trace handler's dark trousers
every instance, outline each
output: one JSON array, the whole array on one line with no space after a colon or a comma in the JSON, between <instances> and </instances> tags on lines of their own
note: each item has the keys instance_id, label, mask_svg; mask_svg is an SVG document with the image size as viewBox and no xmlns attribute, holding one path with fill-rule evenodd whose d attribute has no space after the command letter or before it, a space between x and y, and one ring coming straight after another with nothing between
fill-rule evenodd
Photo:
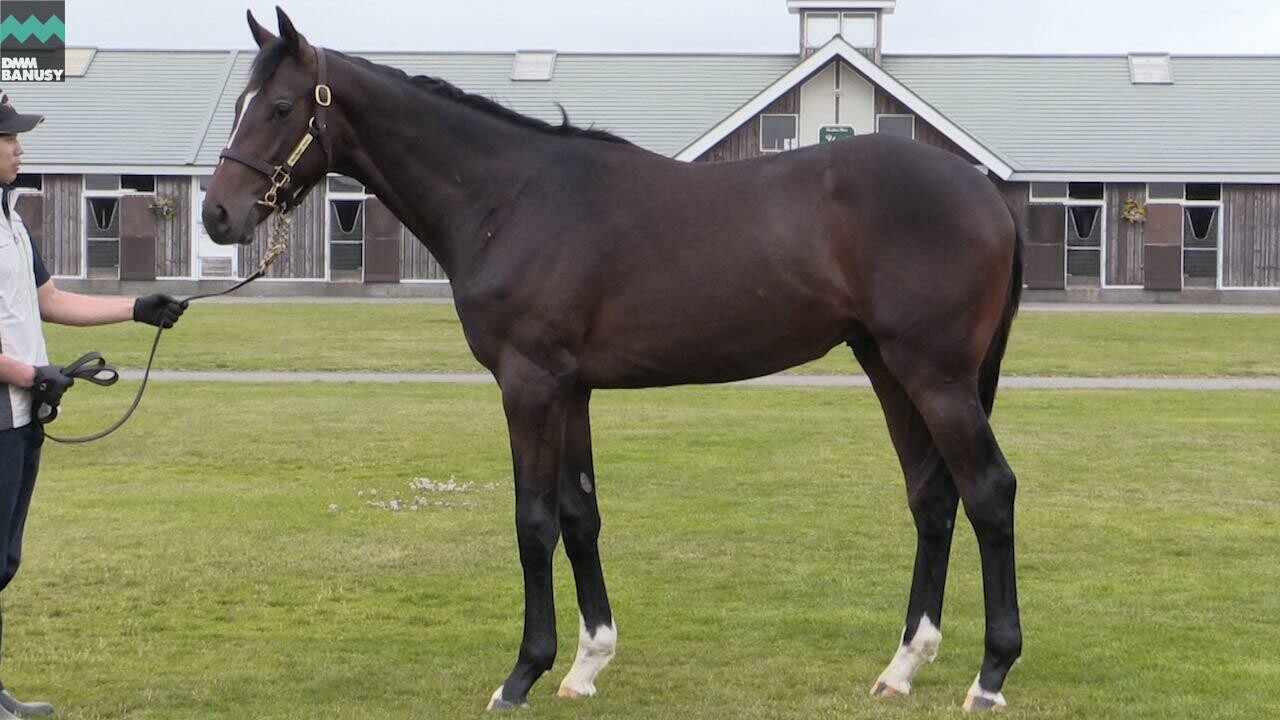
<instances>
[{"instance_id":1,"label":"handler's dark trousers","mask_svg":"<svg viewBox=\"0 0 1280 720\"><path fill-rule=\"evenodd\" d=\"M0 431L0 562L4 563L0 575L0 591L4 590L17 572L20 563L23 532L36 479L44 436L42 426L35 421L21 428ZM0 648L3 642L3 621L0 617Z\"/></svg>"}]
</instances>

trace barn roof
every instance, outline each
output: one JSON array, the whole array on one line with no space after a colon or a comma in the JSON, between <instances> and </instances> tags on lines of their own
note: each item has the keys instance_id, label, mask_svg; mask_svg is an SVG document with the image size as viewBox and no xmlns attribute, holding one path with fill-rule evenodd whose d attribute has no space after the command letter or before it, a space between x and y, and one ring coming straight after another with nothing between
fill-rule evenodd
<instances>
[{"instance_id":1,"label":"barn roof","mask_svg":"<svg viewBox=\"0 0 1280 720\"><path fill-rule=\"evenodd\" d=\"M966 148L975 143L1020 178L1192 174L1280 181L1280 144L1273 140L1280 123L1280 56L1224 57L1176 56L1171 59L1172 84L1134 84L1127 56L888 56L878 68L900 96L941 115L940 130ZM243 87L254 53L246 51L171 51L98 49L84 76L49 84L14 84L4 88L19 109L48 116L40 129L24 137L28 172L209 172L228 137L236 97ZM609 130L657 153L672 156L719 133L731 132L724 122L787 77L801 61L794 55L668 54L557 54L551 81L512 81L513 53L370 53L353 53L416 74L438 75L470 92L486 95L523 113L558 123L561 102L575 124Z\"/></svg>"}]
</instances>

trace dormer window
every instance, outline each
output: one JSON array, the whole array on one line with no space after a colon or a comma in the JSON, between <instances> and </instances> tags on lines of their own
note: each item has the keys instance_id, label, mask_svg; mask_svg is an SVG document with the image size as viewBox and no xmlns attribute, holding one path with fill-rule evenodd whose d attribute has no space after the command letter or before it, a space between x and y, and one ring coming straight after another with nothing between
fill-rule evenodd
<instances>
[{"instance_id":1,"label":"dormer window","mask_svg":"<svg viewBox=\"0 0 1280 720\"><path fill-rule=\"evenodd\" d=\"M1166 54L1130 54L1129 61L1132 83L1136 85L1167 85L1173 83L1173 79L1170 56Z\"/></svg>"},{"instance_id":2,"label":"dormer window","mask_svg":"<svg viewBox=\"0 0 1280 720\"><path fill-rule=\"evenodd\" d=\"M526 51L518 51L514 57L511 79L515 81L549 81L553 79L557 53L553 51Z\"/></svg>"}]
</instances>

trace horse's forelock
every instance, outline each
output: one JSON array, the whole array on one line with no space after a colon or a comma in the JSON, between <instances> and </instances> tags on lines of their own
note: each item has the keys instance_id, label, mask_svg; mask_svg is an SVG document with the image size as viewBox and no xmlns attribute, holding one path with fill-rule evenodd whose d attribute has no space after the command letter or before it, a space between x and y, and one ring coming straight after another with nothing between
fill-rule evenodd
<instances>
[{"instance_id":1,"label":"horse's forelock","mask_svg":"<svg viewBox=\"0 0 1280 720\"><path fill-rule=\"evenodd\" d=\"M253 91L260 89L270 79L289 53L289 48L282 40L276 38L260 49L253 63L247 89Z\"/></svg>"}]
</instances>

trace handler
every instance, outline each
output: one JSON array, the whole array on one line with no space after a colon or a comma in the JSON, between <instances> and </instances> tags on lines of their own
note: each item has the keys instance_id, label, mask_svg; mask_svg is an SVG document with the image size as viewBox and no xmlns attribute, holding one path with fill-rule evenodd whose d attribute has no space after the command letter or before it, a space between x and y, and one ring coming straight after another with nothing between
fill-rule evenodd
<instances>
[{"instance_id":1,"label":"handler","mask_svg":"<svg viewBox=\"0 0 1280 720\"><path fill-rule=\"evenodd\" d=\"M43 121L43 116L18 114L5 94L0 93L0 210L0 331L0 417L0 591L7 587L19 567L24 527L37 474L44 435L40 420L44 406L55 410L65 390L72 385L73 379L63 375L59 366L49 365L40 320L68 325L87 326L134 320L156 326L172 327L186 306L167 295L155 294L137 298L88 296L57 290L14 207L15 197L10 184L17 178L23 151L17 134L29 131ZM54 712L49 703L21 703L0 684L0 720L10 720L20 715L40 715ZM3 643L3 619L0 613L0 649Z\"/></svg>"}]
</instances>

